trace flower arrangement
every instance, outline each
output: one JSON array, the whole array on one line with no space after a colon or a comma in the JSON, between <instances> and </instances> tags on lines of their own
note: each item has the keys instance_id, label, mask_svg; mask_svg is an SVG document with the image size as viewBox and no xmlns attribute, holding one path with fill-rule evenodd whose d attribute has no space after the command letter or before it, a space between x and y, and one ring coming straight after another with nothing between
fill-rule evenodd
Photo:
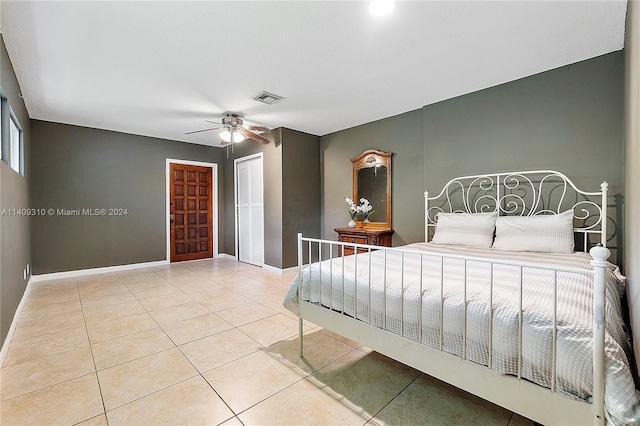
<instances>
[{"instance_id":1,"label":"flower arrangement","mask_svg":"<svg viewBox=\"0 0 640 426\"><path fill-rule=\"evenodd\" d=\"M362 214L364 218L364 221L368 221L368 217L373 213L373 208L369 201L365 198L360 198L360 205L356 205L352 199L345 197L345 201L349 206L348 212L352 221L355 219L357 215Z\"/></svg>"},{"instance_id":2,"label":"flower arrangement","mask_svg":"<svg viewBox=\"0 0 640 426\"><path fill-rule=\"evenodd\" d=\"M369 221L369 217L374 211L372 206L366 198L361 198L360 201L361 205L359 206L361 210L364 219L364 223Z\"/></svg>"},{"instance_id":3,"label":"flower arrangement","mask_svg":"<svg viewBox=\"0 0 640 426\"><path fill-rule=\"evenodd\" d=\"M350 216L351 220L354 220L357 215L361 213L361 209L360 206L356 205L353 200L347 197L345 197L345 201L349 206L348 212Z\"/></svg>"}]
</instances>

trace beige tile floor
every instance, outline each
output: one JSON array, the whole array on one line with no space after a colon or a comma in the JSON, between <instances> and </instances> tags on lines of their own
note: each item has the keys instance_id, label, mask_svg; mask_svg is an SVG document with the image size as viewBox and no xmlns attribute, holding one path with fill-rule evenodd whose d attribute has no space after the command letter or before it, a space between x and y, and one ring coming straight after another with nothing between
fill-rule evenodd
<instances>
[{"instance_id":1,"label":"beige tile floor","mask_svg":"<svg viewBox=\"0 0 640 426\"><path fill-rule=\"evenodd\" d=\"M228 425L429 425L499 425L532 424L525 419L465 393L312 324L306 323L305 360L297 356L297 319L280 305L293 276L283 276L227 259L214 259L74 278L33 282L0 372L1 425L42 425L46 424L121 425L221 424Z\"/></svg>"}]
</instances>

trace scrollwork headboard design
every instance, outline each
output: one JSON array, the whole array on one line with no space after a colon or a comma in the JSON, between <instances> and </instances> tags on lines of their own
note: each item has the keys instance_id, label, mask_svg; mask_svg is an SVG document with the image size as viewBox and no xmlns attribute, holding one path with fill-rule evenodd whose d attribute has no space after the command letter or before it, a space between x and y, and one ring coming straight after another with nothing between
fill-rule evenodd
<instances>
[{"instance_id":1,"label":"scrollwork headboard design","mask_svg":"<svg viewBox=\"0 0 640 426\"><path fill-rule=\"evenodd\" d=\"M489 174L459 177L449 180L438 195L431 197L425 191L425 241L429 241L435 229L438 212L461 212L473 213L498 211L498 215L517 215L526 216L546 214L558 214L570 209L574 210L574 232L580 236L582 241L577 240L583 250L587 252L592 244L588 238L592 234L597 237L597 241L607 246L607 201L608 183L603 181L599 192L588 192L580 190L565 174L556 171L540 170Z\"/></svg>"}]
</instances>

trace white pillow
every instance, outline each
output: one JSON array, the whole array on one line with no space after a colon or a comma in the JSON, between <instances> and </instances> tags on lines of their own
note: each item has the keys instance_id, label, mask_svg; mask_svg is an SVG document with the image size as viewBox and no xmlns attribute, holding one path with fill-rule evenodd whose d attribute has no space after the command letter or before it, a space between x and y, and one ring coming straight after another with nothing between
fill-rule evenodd
<instances>
[{"instance_id":1,"label":"white pillow","mask_svg":"<svg viewBox=\"0 0 640 426\"><path fill-rule=\"evenodd\" d=\"M574 249L573 218L573 210L569 210L559 214L527 216L501 216L496 219L496 236L492 247L502 250L559 253L572 253Z\"/></svg>"},{"instance_id":2,"label":"white pillow","mask_svg":"<svg viewBox=\"0 0 640 426\"><path fill-rule=\"evenodd\" d=\"M445 213L439 212L436 218L438 218L434 235L431 242L437 244L463 245L481 247L491 247L492 244L497 212L485 213Z\"/></svg>"}]
</instances>

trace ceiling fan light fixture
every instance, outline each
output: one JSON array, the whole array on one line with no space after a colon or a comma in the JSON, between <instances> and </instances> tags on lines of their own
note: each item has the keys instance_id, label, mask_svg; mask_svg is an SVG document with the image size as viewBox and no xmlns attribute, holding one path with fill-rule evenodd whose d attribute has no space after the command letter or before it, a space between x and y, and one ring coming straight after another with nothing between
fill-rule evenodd
<instances>
[{"instance_id":1,"label":"ceiling fan light fixture","mask_svg":"<svg viewBox=\"0 0 640 426\"><path fill-rule=\"evenodd\" d=\"M224 141L228 143L232 142L232 135L230 131L229 130L225 130L219 134L220 138ZM242 142L245 138L245 136L239 132L235 131L233 133L233 142L235 143Z\"/></svg>"},{"instance_id":2,"label":"ceiling fan light fixture","mask_svg":"<svg viewBox=\"0 0 640 426\"><path fill-rule=\"evenodd\" d=\"M390 14L394 10L395 6L395 0L372 0L369 4L369 13L374 16L384 16Z\"/></svg>"}]
</instances>

